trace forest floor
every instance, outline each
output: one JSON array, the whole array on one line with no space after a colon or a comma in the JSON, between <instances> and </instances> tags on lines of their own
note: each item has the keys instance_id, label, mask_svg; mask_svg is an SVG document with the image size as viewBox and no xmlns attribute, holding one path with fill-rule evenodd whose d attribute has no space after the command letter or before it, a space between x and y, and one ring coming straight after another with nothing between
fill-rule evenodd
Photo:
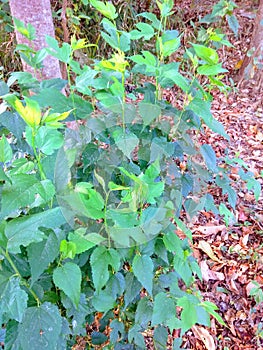
<instances>
[{"instance_id":1,"label":"forest floor","mask_svg":"<svg viewBox=\"0 0 263 350\"><path fill-rule=\"evenodd\" d=\"M193 246L194 252L202 271L203 281L196 283L204 299L216 303L218 310L228 327L219 325L216 321L212 321L212 326L209 330L202 326L194 326L184 337L182 349L208 350L221 349L219 350L263 349L263 204L263 196L256 202L252 194L241 184L233 166L231 177L236 179L236 187L238 194L237 208L235 213L236 223L227 227L222 221L214 216L206 213L201 213L190 226L192 230L194 242ZM263 98L253 80L243 84L226 96L221 93L214 93L214 99L212 107L212 113L224 126L230 138L229 142L209 130L204 137L207 144L213 145L218 156L223 155L227 148L231 157L238 157L246 162L249 169L262 184L263 176ZM240 62L249 44L252 32L255 13L250 1L236 1L239 8L235 10L240 26L238 39L233 34L228 37L234 47L221 52L221 59L228 70L227 79L231 80L237 75ZM183 1L181 6L187 6L187 1ZM222 194L218 193L219 202ZM230 32L226 26L226 31Z\"/></svg>"}]
</instances>

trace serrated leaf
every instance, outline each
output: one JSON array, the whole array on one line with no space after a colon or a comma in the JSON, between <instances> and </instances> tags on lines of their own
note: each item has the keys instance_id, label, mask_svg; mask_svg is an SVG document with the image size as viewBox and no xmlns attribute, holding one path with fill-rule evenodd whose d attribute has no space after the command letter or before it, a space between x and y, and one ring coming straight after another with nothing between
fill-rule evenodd
<instances>
[{"instance_id":1,"label":"serrated leaf","mask_svg":"<svg viewBox=\"0 0 263 350\"><path fill-rule=\"evenodd\" d=\"M16 254L20 252L20 246L22 245L26 247L31 243L35 242L39 242L43 240L45 236L44 232L39 230L40 227L52 228L56 228L65 223L65 219L61 212L60 208L54 208L41 213L36 214L14 219L8 222L5 229L5 234L8 240L7 244L7 248L10 253Z\"/></svg>"},{"instance_id":2,"label":"serrated leaf","mask_svg":"<svg viewBox=\"0 0 263 350\"><path fill-rule=\"evenodd\" d=\"M170 319L172 314L175 313L175 303L166 293L162 292L156 295L154 301L153 311L152 320L152 325L164 324L168 319Z\"/></svg>"},{"instance_id":3,"label":"serrated leaf","mask_svg":"<svg viewBox=\"0 0 263 350\"><path fill-rule=\"evenodd\" d=\"M155 328L153 338L155 350L167 350L167 346L168 332L167 328L163 326L157 326L159 327Z\"/></svg>"},{"instance_id":4,"label":"serrated leaf","mask_svg":"<svg viewBox=\"0 0 263 350\"><path fill-rule=\"evenodd\" d=\"M212 64L217 64L219 59L217 52L213 49L203 45L193 44L192 45L193 47L197 56L208 63L209 64L214 65Z\"/></svg>"},{"instance_id":5,"label":"serrated leaf","mask_svg":"<svg viewBox=\"0 0 263 350\"><path fill-rule=\"evenodd\" d=\"M178 299L177 304L177 306L179 306L183 308L182 312L181 312L182 332L184 333L194 325L197 321L198 320L196 311L195 306L186 296L183 297Z\"/></svg>"},{"instance_id":6,"label":"serrated leaf","mask_svg":"<svg viewBox=\"0 0 263 350\"><path fill-rule=\"evenodd\" d=\"M205 144L204 144L200 147L200 151L202 155L209 170L210 170L213 172L217 172L217 160L215 152L211 145Z\"/></svg>"},{"instance_id":7,"label":"serrated leaf","mask_svg":"<svg viewBox=\"0 0 263 350\"><path fill-rule=\"evenodd\" d=\"M12 183L6 183L3 188L2 195L2 216L7 215L20 208L22 208L33 203L36 195L39 191L40 182L36 179L34 175L23 174L19 174L12 177Z\"/></svg>"},{"instance_id":8,"label":"serrated leaf","mask_svg":"<svg viewBox=\"0 0 263 350\"><path fill-rule=\"evenodd\" d=\"M137 40L141 38L143 38L146 40L147 40L151 39L154 35L154 30L152 26L146 23L145 23L140 22L136 24L137 30L132 30L130 33L132 41L133 40Z\"/></svg>"},{"instance_id":9,"label":"serrated leaf","mask_svg":"<svg viewBox=\"0 0 263 350\"><path fill-rule=\"evenodd\" d=\"M100 235L96 233L91 233L85 234L86 230L81 228L77 230L69 233L68 239L75 244L76 248L76 254L80 254L105 241L105 238L104 238Z\"/></svg>"},{"instance_id":10,"label":"serrated leaf","mask_svg":"<svg viewBox=\"0 0 263 350\"><path fill-rule=\"evenodd\" d=\"M150 125L153 120L155 120L160 117L161 113L161 108L157 105L151 104L149 103L141 102L137 105L139 106L139 111L141 118L142 116L143 123L145 126Z\"/></svg>"},{"instance_id":11,"label":"serrated leaf","mask_svg":"<svg viewBox=\"0 0 263 350\"><path fill-rule=\"evenodd\" d=\"M3 135L0 140L0 163L5 163L11 160L13 155L12 149L5 136L6 135Z\"/></svg>"},{"instance_id":12,"label":"serrated leaf","mask_svg":"<svg viewBox=\"0 0 263 350\"><path fill-rule=\"evenodd\" d=\"M109 278L109 270L108 272L109 258L108 251L104 246L100 246L95 249L91 255L90 261L93 279L93 282L96 290L100 290L103 286L104 287L107 282Z\"/></svg>"},{"instance_id":13,"label":"serrated leaf","mask_svg":"<svg viewBox=\"0 0 263 350\"><path fill-rule=\"evenodd\" d=\"M122 129L116 129L113 133L113 137L116 145L123 153L126 157L130 159L131 158L131 154L138 145L139 144L139 140L137 136L135 134L131 133L127 134L128 133L124 133Z\"/></svg>"},{"instance_id":14,"label":"serrated leaf","mask_svg":"<svg viewBox=\"0 0 263 350\"><path fill-rule=\"evenodd\" d=\"M31 271L31 285L35 284L34 283L45 270L49 264L53 262L55 258L59 255L59 249L60 241L63 237L63 233L57 233L50 231L47 238L41 242L37 243L33 243L28 246L27 250L28 256L28 260L30 265Z\"/></svg>"},{"instance_id":15,"label":"serrated leaf","mask_svg":"<svg viewBox=\"0 0 263 350\"><path fill-rule=\"evenodd\" d=\"M154 275L153 274L153 268L154 268L152 260L149 256L145 255L135 255L134 260L133 258L132 266L133 272L136 277L143 287L148 291L150 295L152 295L153 279Z\"/></svg>"},{"instance_id":16,"label":"serrated leaf","mask_svg":"<svg viewBox=\"0 0 263 350\"><path fill-rule=\"evenodd\" d=\"M226 328L227 326L226 324L220 315L215 311L219 309L218 308L214 303L207 301L205 301L199 304L203 308L217 320L220 324L225 326Z\"/></svg>"},{"instance_id":17,"label":"serrated leaf","mask_svg":"<svg viewBox=\"0 0 263 350\"><path fill-rule=\"evenodd\" d=\"M208 64L200 66L197 69L198 74L202 75L206 75L208 76L212 75L216 75L220 73L224 73L228 72L228 70L224 68L222 68L222 64L220 63L218 64L212 65Z\"/></svg>"},{"instance_id":18,"label":"serrated leaf","mask_svg":"<svg viewBox=\"0 0 263 350\"><path fill-rule=\"evenodd\" d=\"M99 292L99 294L94 295L92 299L92 304L96 311L101 312L106 312L114 308L116 304L116 299L111 295L107 294L107 292L103 290Z\"/></svg>"},{"instance_id":19,"label":"serrated leaf","mask_svg":"<svg viewBox=\"0 0 263 350\"><path fill-rule=\"evenodd\" d=\"M39 128L35 137L35 146L42 152L47 155L51 155L53 154L55 150L59 149L63 144L64 140L62 133L57 130L48 128L49 127L43 126ZM31 146L32 144L32 132L29 128L26 131L26 137L27 141Z\"/></svg>"},{"instance_id":20,"label":"serrated leaf","mask_svg":"<svg viewBox=\"0 0 263 350\"><path fill-rule=\"evenodd\" d=\"M143 329L145 329L149 326L148 325L152 318L153 307L152 303L149 298L150 297L144 297L139 301L136 309L135 318L135 323L140 325Z\"/></svg>"},{"instance_id":21,"label":"serrated leaf","mask_svg":"<svg viewBox=\"0 0 263 350\"><path fill-rule=\"evenodd\" d=\"M91 5L93 6L101 13L106 17L112 20L113 20L118 17L118 15L116 11L116 9L112 3L108 2L104 3L103 1L94 0L90 0Z\"/></svg>"},{"instance_id":22,"label":"serrated leaf","mask_svg":"<svg viewBox=\"0 0 263 350\"><path fill-rule=\"evenodd\" d=\"M48 302L46 302L37 307L29 307L26 311L21 324L19 324L18 331L19 332L18 337L19 337L22 349L31 349L33 343L35 349L56 349L56 345L61 331L62 325L62 319L58 307Z\"/></svg>"},{"instance_id":23,"label":"serrated leaf","mask_svg":"<svg viewBox=\"0 0 263 350\"><path fill-rule=\"evenodd\" d=\"M56 268L53 273L53 280L56 286L62 290L72 301L76 307L78 306L80 298L81 276L81 271L79 267L79 266L74 263L70 262L66 262L63 266L59 267Z\"/></svg>"},{"instance_id":24,"label":"serrated leaf","mask_svg":"<svg viewBox=\"0 0 263 350\"><path fill-rule=\"evenodd\" d=\"M21 322L25 311L27 307L27 303L28 297L27 293L20 287L20 278L14 276L7 280L5 286L1 285L0 309L8 318L13 319L19 322ZM1 315L0 318L1 320Z\"/></svg>"}]
</instances>

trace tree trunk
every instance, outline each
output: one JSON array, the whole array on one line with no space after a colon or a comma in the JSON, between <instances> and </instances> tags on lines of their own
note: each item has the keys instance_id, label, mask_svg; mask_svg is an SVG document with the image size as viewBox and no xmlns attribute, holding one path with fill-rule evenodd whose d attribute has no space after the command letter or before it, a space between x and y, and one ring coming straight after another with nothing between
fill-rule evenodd
<instances>
[{"instance_id":1,"label":"tree trunk","mask_svg":"<svg viewBox=\"0 0 263 350\"><path fill-rule=\"evenodd\" d=\"M258 84L258 86L261 90L263 87L263 0L260 1L255 21L255 25L250 46L250 50L253 50L253 54L249 57L246 55L240 69L239 76L239 80L240 82L247 79L254 79Z\"/></svg>"},{"instance_id":2,"label":"tree trunk","mask_svg":"<svg viewBox=\"0 0 263 350\"><path fill-rule=\"evenodd\" d=\"M22 21L27 25L29 23L35 27L36 31L36 39L31 43L21 34L16 31L17 44L25 44L31 47L36 51L37 51L47 46L45 39L45 35L54 36L55 34L52 16L50 0L9 0L9 3L12 16ZM59 63L57 59L49 55L43 61L44 66L41 70L41 72L35 72L33 68L27 64L22 60L24 71L29 72L38 79L40 80L44 79L61 78L61 73Z\"/></svg>"}]
</instances>

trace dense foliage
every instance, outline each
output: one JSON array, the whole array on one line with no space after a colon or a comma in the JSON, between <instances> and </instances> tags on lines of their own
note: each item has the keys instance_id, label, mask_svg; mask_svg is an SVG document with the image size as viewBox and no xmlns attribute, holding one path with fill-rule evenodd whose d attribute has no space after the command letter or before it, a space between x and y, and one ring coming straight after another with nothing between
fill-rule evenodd
<instances>
[{"instance_id":1,"label":"dense foliage","mask_svg":"<svg viewBox=\"0 0 263 350\"><path fill-rule=\"evenodd\" d=\"M15 72L0 83L0 94L2 98L0 121L0 189L1 193L0 236L1 271L0 280L0 316L5 328L4 340L6 349L29 349L33 346L39 349L66 349L73 345L76 336L83 336L89 349L102 344L105 349L145 349L144 335L151 329L156 349L166 349L168 334L180 328L181 337L174 340L173 349L179 349L183 334L196 323L209 326L211 315L223 324L214 304L203 300L195 286L195 278L202 278L199 267L192 254L191 245L192 236L182 218L190 220L202 210L209 211L222 216L227 223L235 220L232 210L236 203L236 195L228 175L230 165L238 166L241 180L259 197L260 186L240 159L218 159L211 145L198 143L195 136L207 127L227 138L224 128L211 114L212 88L228 90L222 81L225 71L220 62L216 48L229 43L220 31L202 28L198 43L188 43L187 48L180 47L180 32L167 28L168 19L172 15L173 1L167 0L158 3L160 16L147 12L141 13L134 29L128 32L118 28L116 7L109 2L90 0L93 7L103 15L101 35L109 47L110 58L97 59L90 65L81 65L74 58L75 52L88 46L84 40L73 37L70 44L59 45L56 39L47 36L48 48L35 53L27 47L19 48L25 60L38 70L46 54L51 54L67 66L68 81L55 79L39 82L26 72ZM180 107L175 107L163 98L164 91L175 87ZM34 28L17 22L18 29L30 39L34 39ZM226 196L226 203L220 203L210 194L219 187ZM143 42L156 42L152 52L143 49ZM179 50L176 61L168 59Z\"/></svg>"}]
</instances>

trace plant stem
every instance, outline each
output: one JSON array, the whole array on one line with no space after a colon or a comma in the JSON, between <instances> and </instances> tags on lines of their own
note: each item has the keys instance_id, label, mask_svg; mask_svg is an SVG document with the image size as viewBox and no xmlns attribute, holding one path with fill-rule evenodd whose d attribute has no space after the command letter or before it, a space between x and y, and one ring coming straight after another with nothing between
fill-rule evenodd
<instances>
[{"instance_id":1,"label":"plant stem","mask_svg":"<svg viewBox=\"0 0 263 350\"><path fill-rule=\"evenodd\" d=\"M4 256L9 263L12 268L17 276L20 278L21 282L21 284L25 286L36 301L38 306L41 304L41 303L38 297L35 292L31 289L30 285L23 279L20 273L10 256L7 250L6 251L1 247L0 246L0 251Z\"/></svg>"},{"instance_id":2,"label":"plant stem","mask_svg":"<svg viewBox=\"0 0 263 350\"><path fill-rule=\"evenodd\" d=\"M35 144L36 130L34 129L32 129L32 146L35 157L37 161L37 165L40 173L41 179L44 180L46 179L45 172L44 174L43 168L41 162L41 158L38 152L37 151Z\"/></svg>"}]
</instances>

